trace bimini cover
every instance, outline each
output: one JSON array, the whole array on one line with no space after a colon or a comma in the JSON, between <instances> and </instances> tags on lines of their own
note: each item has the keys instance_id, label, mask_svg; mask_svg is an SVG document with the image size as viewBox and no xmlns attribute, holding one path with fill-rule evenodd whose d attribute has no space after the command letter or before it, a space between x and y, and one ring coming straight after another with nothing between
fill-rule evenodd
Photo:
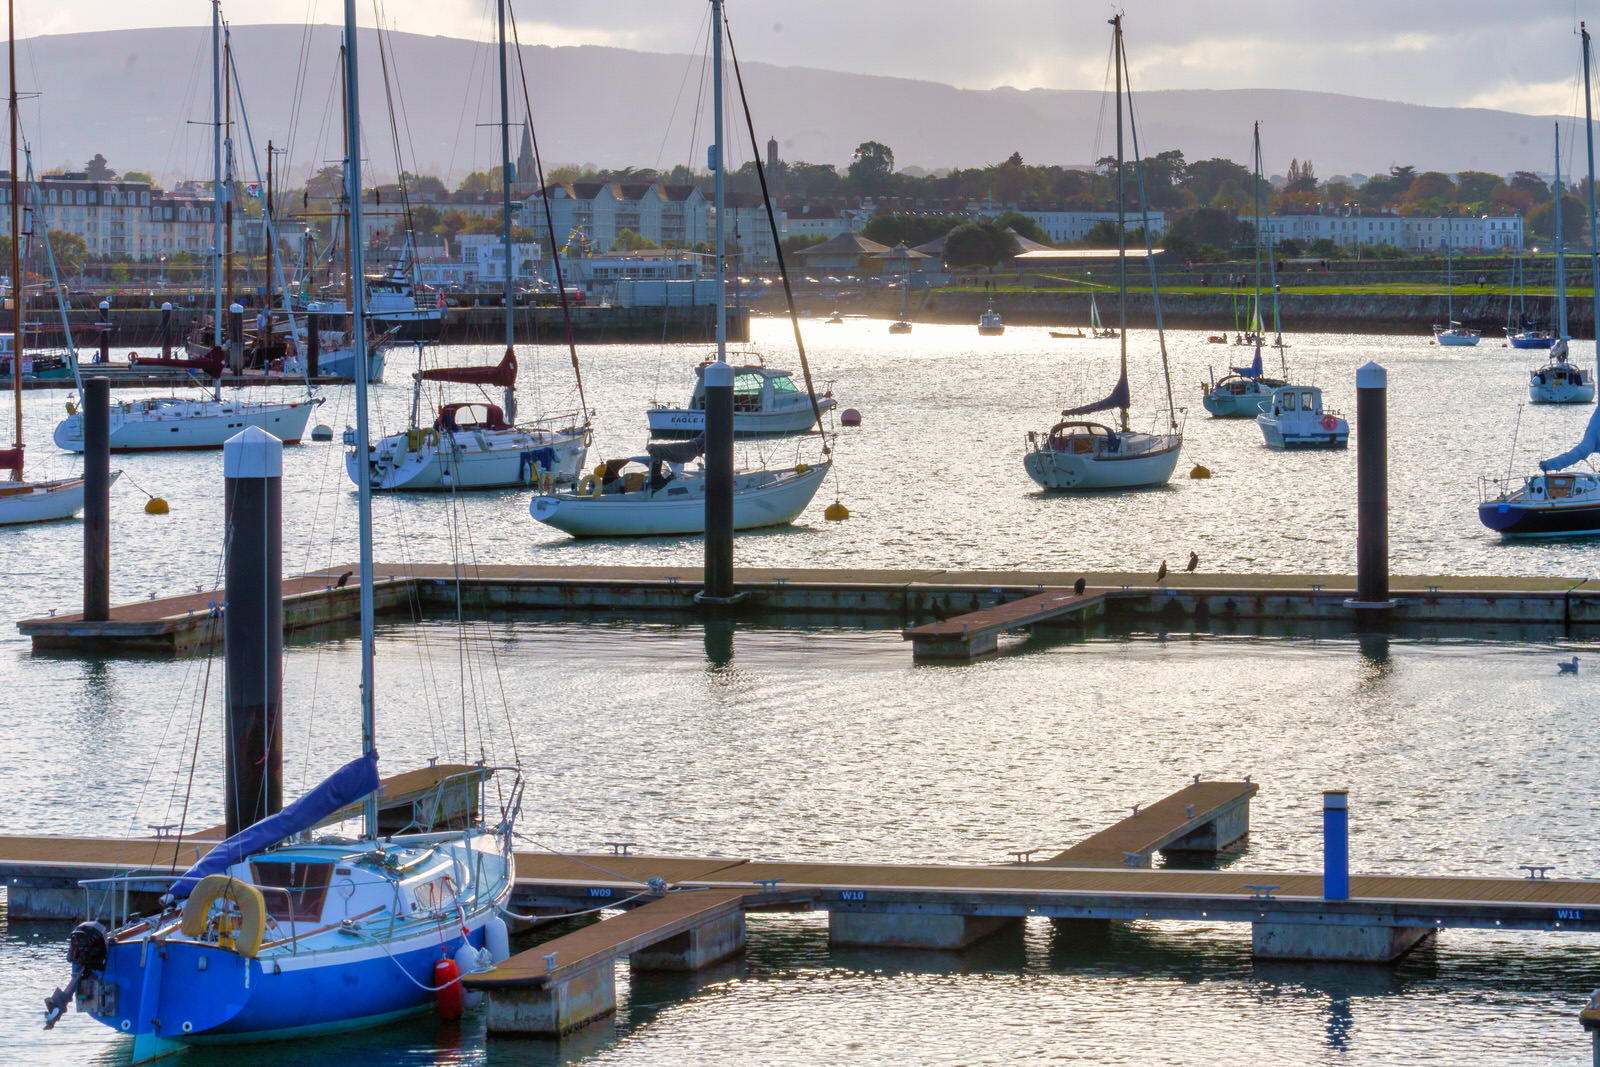
<instances>
[{"instance_id":1,"label":"bimini cover","mask_svg":"<svg viewBox=\"0 0 1600 1067\"><path fill-rule=\"evenodd\" d=\"M1591 455L1600 452L1600 408L1597 408L1588 423L1580 442L1573 449L1546 460L1541 461L1539 465L1542 471L1559 470L1568 467Z\"/></svg>"},{"instance_id":2,"label":"bimini cover","mask_svg":"<svg viewBox=\"0 0 1600 1067\"><path fill-rule=\"evenodd\" d=\"M1252 379L1259 379L1263 374L1263 363L1261 349L1258 345L1252 364L1247 368L1232 367L1233 373Z\"/></svg>"},{"instance_id":3,"label":"bimini cover","mask_svg":"<svg viewBox=\"0 0 1600 1067\"><path fill-rule=\"evenodd\" d=\"M1127 379L1124 372L1110 395L1098 402L1063 411L1062 416L1073 416L1091 413L1116 408L1128 408L1130 401L1130 397Z\"/></svg>"},{"instance_id":4,"label":"bimini cover","mask_svg":"<svg viewBox=\"0 0 1600 1067\"><path fill-rule=\"evenodd\" d=\"M306 794L277 813L243 830L224 841L186 871L172 886L169 892L174 901L185 899L204 876L217 873L253 854L259 852L303 831L311 829L336 812L377 790L380 785L375 751L346 764Z\"/></svg>"},{"instance_id":5,"label":"bimini cover","mask_svg":"<svg viewBox=\"0 0 1600 1067\"><path fill-rule=\"evenodd\" d=\"M676 442L654 443L647 445L647 453L652 460L661 462L679 464L689 462L703 455L705 450L705 435L702 433L687 441Z\"/></svg>"},{"instance_id":6,"label":"bimini cover","mask_svg":"<svg viewBox=\"0 0 1600 1067\"><path fill-rule=\"evenodd\" d=\"M421 380L492 386L510 388L514 386L517 375L517 363L513 350L508 348L499 364L492 366L483 366L427 369L420 372Z\"/></svg>"}]
</instances>

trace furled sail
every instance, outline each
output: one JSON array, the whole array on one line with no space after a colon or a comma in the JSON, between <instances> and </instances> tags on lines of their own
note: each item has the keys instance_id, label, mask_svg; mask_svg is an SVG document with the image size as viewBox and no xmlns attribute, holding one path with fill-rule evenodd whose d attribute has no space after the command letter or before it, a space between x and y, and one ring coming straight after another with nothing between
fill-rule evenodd
<instances>
[{"instance_id":1,"label":"furled sail","mask_svg":"<svg viewBox=\"0 0 1600 1067\"><path fill-rule=\"evenodd\" d=\"M1110 394L1105 398L1098 402L1062 411L1064 417L1079 415L1119 408L1126 408L1130 406L1130 394L1127 379L1124 373Z\"/></svg>"},{"instance_id":2,"label":"furled sail","mask_svg":"<svg viewBox=\"0 0 1600 1067\"><path fill-rule=\"evenodd\" d=\"M163 357L142 357L132 362L141 367L166 367L199 370L213 378L221 378L227 369L226 356L220 348L214 346L206 356L197 358Z\"/></svg>"},{"instance_id":3,"label":"furled sail","mask_svg":"<svg viewBox=\"0 0 1600 1067\"><path fill-rule=\"evenodd\" d=\"M492 366L449 368L434 368L420 371L422 380L494 386L509 388L514 386L517 374L517 361L513 352L509 347L499 364Z\"/></svg>"},{"instance_id":4,"label":"furled sail","mask_svg":"<svg viewBox=\"0 0 1600 1067\"><path fill-rule=\"evenodd\" d=\"M303 796L280 811L226 839L190 868L173 884L169 892L174 901L185 899L205 875L221 872L251 855L316 826L329 816L379 789L380 781L377 766L377 754L375 750L349 762Z\"/></svg>"},{"instance_id":5,"label":"furled sail","mask_svg":"<svg viewBox=\"0 0 1600 1067\"><path fill-rule=\"evenodd\" d=\"M1248 367L1243 368L1237 367L1232 367L1233 373L1252 379L1260 378L1264 374L1261 347L1257 346L1252 364Z\"/></svg>"},{"instance_id":6,"label":"furled sail","mask_svg":"<svg viewBox=\"0 0 1600 1067\"><path fill-rule=\"evenodd\" d=\"M1600 452L1600 408L1597 408L1588 423L1580 442L1574 448L1549 459L1540 461L1539 467L1543 471L1560 470L1570 466L1589 456Z\"/></svg>"}]
</instances>

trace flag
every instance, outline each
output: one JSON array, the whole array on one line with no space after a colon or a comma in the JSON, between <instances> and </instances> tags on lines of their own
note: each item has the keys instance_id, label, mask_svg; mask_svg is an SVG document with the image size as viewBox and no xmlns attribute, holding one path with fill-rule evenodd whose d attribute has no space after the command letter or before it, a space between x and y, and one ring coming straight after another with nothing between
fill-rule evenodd
<instances>
[{"instance_id":1,"label":"flag","mask_svg":"<svg viewBox=\"0 0 1600 1067\"><path fill-rule=\"evenodd\" d=\"M259 197L261 194L261 186L257 183L250 183L245 186L246 194L252 197Z\"/></svg>"}]
</instances>

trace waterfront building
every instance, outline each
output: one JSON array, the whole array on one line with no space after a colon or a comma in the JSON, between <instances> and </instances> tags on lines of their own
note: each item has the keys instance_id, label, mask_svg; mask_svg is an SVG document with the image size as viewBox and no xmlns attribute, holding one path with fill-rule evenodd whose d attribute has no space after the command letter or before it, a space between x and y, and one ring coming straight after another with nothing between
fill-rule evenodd
<instances>
[{"instance_id":1,"label":"waterfront building","mask_svg":"<svg viewBox=\"0 0 1600 1067\"><path fill-rule=\"evenodd\" d=\"M804 262L806 271L818 274L841 273L858 273L868 269L871 261L881 261L893 251L887 246L852 232L839 235L821 244L800 250L796 255Z\"/></svg>"},{"instance_id":2,"label":"waterfront building","mask_svg":"<svg viewBox=\"0 0 1600 1067\"><path fill-rule=\"evenodd\" d=\"M548 187L550 211L558 244L569 254L611 251L623 229L660 246L692 247L708 240L710 208L697 186L648 183L576 182ZM524 202L523 224L542 231L545 225L543 204L537 191Z\"/></svg>"},{"instance_id":3,"label":"waterfront building","mask_svg":"<svg viewBox=\"0 0 1600 1067\"><path fill-rule=\"evenodd\" d=\"M1037 223L1050 242L1057 245L1081 241L1100 223L1104 222L1116 226L1117 212L1046 210L1025 210L1018 212ZM1153 211L1148 214L1151 240L1158 240L1166 234L1167 224L1164 212ZM1139 227L1143 224L1140 216L1129 213L1127 225L1130 231ZM998 210L995 215L1006 213Z\"/></svg>"},{"instance_id":4,"label":"waterfront building","mask_svg":"<svg viewBox=\"0 0 1600 1067\"><path fill-rule=\"evenodd\" d=\"M1517 216L1411 217L1383 214L1359 215L1322 213L1314 214L1271 216L1263 220L1263 230L1272 245L1291 239L1306 243L1327 240L1338 246L1387 245L1418 251L1440 250L1446 246L1462 249L1510 249L1522 247L1524 239L1523 219Z\"/></svg>"}]
</instances>

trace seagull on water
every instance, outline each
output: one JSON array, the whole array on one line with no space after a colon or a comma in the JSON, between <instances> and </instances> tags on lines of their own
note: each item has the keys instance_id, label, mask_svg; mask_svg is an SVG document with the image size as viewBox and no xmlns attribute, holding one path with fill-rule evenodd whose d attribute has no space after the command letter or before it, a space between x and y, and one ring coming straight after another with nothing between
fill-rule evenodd
<instances>
[{"instance_id":1,"label":"seagull on water","mask_svg":"<svg viewBox=\"0 0 1600 1067\"><path fill-rule=\"evenodd\" d=\"M1559 673L1564 674L1572 674L1576 675L1578 672L1578 657L1574 656L1570 661L1562 661L1558 663Z\"/></svg>"}]
</instances>

